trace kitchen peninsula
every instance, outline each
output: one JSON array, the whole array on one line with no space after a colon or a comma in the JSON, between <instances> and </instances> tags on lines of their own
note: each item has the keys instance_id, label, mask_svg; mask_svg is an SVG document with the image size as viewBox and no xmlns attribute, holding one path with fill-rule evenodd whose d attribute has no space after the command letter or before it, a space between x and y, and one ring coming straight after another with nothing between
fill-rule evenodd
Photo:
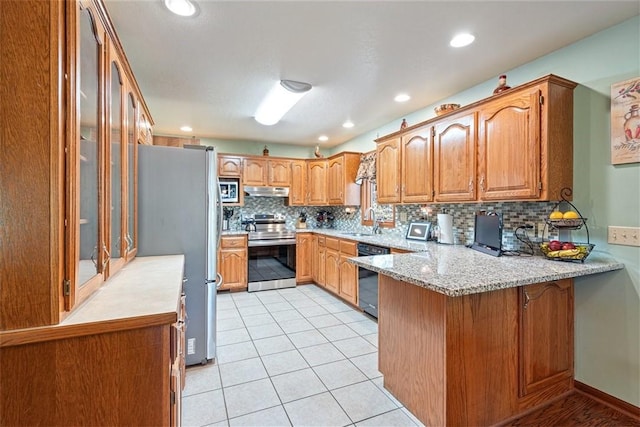
<instances>
[{"instance_id":1,"label":"kitchen peninsula","mask_svg":"<svg viewBox=\"0 0 640 427\"><path fill-rule=\"evenodd\" d=\"M510 419L530 409L548 402L572 390L574 373L573 302L573 277L622 269L625 265L593 253L585 263L553 262L540 257L494 257L459 246L445 246L430 244L426 252L353 258L349 262L379 273L379 370L384 374L384 386L426 425L492 425Z\"/></svg>"}]
</instances>

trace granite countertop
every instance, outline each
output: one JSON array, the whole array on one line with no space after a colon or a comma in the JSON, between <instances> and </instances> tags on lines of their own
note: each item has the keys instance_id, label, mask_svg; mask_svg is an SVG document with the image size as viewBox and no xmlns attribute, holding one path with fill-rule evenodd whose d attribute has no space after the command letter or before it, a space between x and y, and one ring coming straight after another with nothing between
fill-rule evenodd
<instances>
[{"instance_id":1,"label":"granite countertop","mask_svg":"<svg viewBox=\"0 0 640 427\"><path fill-rule=\"evenodd\" d=\"M242 230L225 230L220 234L223 236L227 236L244 235L248 234L248 231Z\"/></svg>"},{"instance_id":2,"label":"granite countertop","mask_svg":"<svg viewBox=\"0 0 640 427\"><path fill-rule=\"evenodd\" d=\"M593 253L582 263L552 261L539 256L508 256L494 257L459 245L439 245L429 241L427 251L407 254L371 256L348 258L351 263L405 282L413 284L453 297L502 289L530 284L575 277L623 269L625 265L601 254Z\"/></svg>"}]
</instances>

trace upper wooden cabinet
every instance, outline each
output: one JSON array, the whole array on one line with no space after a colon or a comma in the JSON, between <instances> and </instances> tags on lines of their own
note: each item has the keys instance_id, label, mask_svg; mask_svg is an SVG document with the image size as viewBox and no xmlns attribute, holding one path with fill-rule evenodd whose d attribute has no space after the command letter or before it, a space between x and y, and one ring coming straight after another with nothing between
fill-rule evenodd
<instances>
[{"instance_id":1,"label":"upper wooden cabinet","mask_svg":"<svg viewBox=\"0 0 640 427\"><path fill-rule=\"evenodd\" d=\"M442 202L450 202L471 201L475 200L476 193L475 189L476 167L476 112L464 112L442 120L435 124L434 137L434 175L435 201Z\"/></svg>"},{"instance_id":2,"label":"upper wooden cabinet","mask_svg":"<svg viewBox=\"0 0 640 427\"><path fill-rule=\"evenodd\" d=\"M244 185L249 186L262 186L285 187L289 187L291 183L291 160L285 159L267 159L263 158L245 157L243 163L243 172L242 176Z\"/></svg>"},{"instance_id":3,"label":"upper wooden cabinet","mask_svg":"<svg viewBox=\"0 0 640 427\"><path fill-rule=\"evenodd\" d=\"M479 110L478 143L478 182L479 200L547 199L559 199L561 188L573 186L573 142L572 138L573 120L573 90L576 84L554 76L550 76L535 83L510 91L492 101L480 106Z\"/></svg>"},{"instance_id":4,"label":"upper wooden cabinet","mask_svg":"<svg viewBox=\"0 0 640 427\"><path fill-rule=\"evenodd\" d=\"M218 175L221 177L235 177L240 178L242 174L242 158L237 156L220 154L218 157Z\"/></svg>"},{"instance_id":5,"label":"upper wooden cabinet","mask_svg":"<svg viewBox=\"0 0 640 427\"><path fill-rule=\"evenodd\" d=\"M2 259L11 260L4 271L11 273L0 277L3 296L0 303L0 330L11 330L59 324L80 301L84 301L112 274L135 255L136 144L150 133L152 121L134 78L103 4L98 0L47 2L36 8L36 2L23 1L4 4L0 16L0 27L13 34L29 34L28 39L3 39L0 54L3 69L12 70L0 83L3 93L21 93L20 97L0 97L0 126L13 131L3 136L0 156L3 172L3 206L5 217L14 219L3 225L4 244L0 248ZM140 123L140 117L145 117L145 132Z\"/></svg>"},{"instance_id":6,"label":"upper wooden cabinet","mask_svg":"<svg viewBox=\"0 0 640 427\"><path fill-rule=\"evenodd\" d=\"M353 206L360 205L360 186L355 183L355 179L360 162L360 153L354 153L344 152L328 158L328 191L327 195L328 203L335 205L348 205Z\"/></svg>"},{"instance_id":7,"label":"upper wooden cabinet","mask_svg":"<svg viewBox=\"0 0 640 427\"><path fill-rule=\"evenodd\" d=\"M307 204L312 205L327 205L327 159L320 159L318 160L310 160L307 164Z\"/></svg>"},{"instance_id":8,"label":"upper wooden cabinet","mask_svg":"<svg viewBox=\"0 0 640 427\"><path fill-rule=\"evenodd\" d=\"M549 75L477 102L454 112L424 122L405 130L377 139L377 176L378 198L381 203L427 202L431 178L433 183L433 202L464 202L508 200L555 200L559 198L561 188L573 186L573 91L575 83L553 75ZM432 127L433 165L431 173L427 131ZM427 180L419 178L424 175Z\"/></svg>"},{"instance_id":9,"label":"upper wooden cabinet","mask_svg":"<svg viewBox=\"0 0 640 427\"><path fill-rule=\"evenodd\" d=\"M377 154L376 167L377 199L378 203L400 203L400 191L401 169L400 165L401 151L401 137L397 136L392 138L378 142L376 149Z\"/></svg>"},{"instance_id":10,"label":"upper wooden cabinet","mask_svg":"<svg viewBox=\"0 0 640 427\"><path fill-rule=\"evenodd\" d=\"M433 167L432 126L425 126L413 129L407 134L379 142L377 146L377 186L379 203L421 203L433 201Z\"/></svg>"},{"instance_id":11,"label":"upper wooden cabinet","mask_svg":"<svg viewBox=\"0 0 640 427\"><path fill-rule=\"evenodd\" d=\"M200 145L200 140L197 138L172 137L168 136L161 136L155 135L152 137L153 145L173 147L181 148L187 145Z\"/></svg>"},{"instance_id":12,"label":"upper wooden cabinet","mask_svg":"<svg viewBox=\"0 0 640 427\"><path fill-rule=\"evenodd\" d=\"M291 206L302 206L306 204L307 184L307 164L305 160L291 160L291 182L288 203Z\"/></svg>"}]
</instances>

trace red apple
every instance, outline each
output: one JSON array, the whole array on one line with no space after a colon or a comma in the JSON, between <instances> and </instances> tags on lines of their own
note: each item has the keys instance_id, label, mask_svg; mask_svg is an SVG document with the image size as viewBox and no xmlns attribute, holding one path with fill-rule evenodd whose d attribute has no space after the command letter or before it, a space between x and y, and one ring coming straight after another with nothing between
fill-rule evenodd
<instances>
[{"instance_id":1,"label":"red apple","mask_svg":"<svg viewBox=\"0 0 640 427\"><path fill-rule=\"evenodd\" d=\"M550 241L548 246L550 251L557 251L562 249L563 244L560 242L556 240L551 240L553 241Z\"/></svg>"},{"instance_id":2,"label":"red apple","mask_svg":"<svg viewBox=\"0 0 640 427\"><path fill-rule=\"evenodd\" d=\"M566 243L562 244L562 250L566 250L575 249L576 247L573 243L569 242L564 242Z\"/></svg>"}]
</instances>

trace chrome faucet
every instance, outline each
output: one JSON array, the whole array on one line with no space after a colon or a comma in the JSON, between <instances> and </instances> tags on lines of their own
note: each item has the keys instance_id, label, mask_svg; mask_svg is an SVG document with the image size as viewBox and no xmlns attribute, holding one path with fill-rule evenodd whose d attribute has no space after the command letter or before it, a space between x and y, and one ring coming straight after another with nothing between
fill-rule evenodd
<instances>
[{"instance_id":1,"label":"chrome faucet","mask_svg":"<svg viewBox=\"0 0 640 427\"><path fill-rule=\"evenodd\" d=\"M375 234L381 234L380 225L380 224L379 220L377 220L374 208L370 207L365 210L365 216L369 211L370 213L370 217L372 221L373 225L372 226L372 233Z\"/></svg>"}]
</instances>

